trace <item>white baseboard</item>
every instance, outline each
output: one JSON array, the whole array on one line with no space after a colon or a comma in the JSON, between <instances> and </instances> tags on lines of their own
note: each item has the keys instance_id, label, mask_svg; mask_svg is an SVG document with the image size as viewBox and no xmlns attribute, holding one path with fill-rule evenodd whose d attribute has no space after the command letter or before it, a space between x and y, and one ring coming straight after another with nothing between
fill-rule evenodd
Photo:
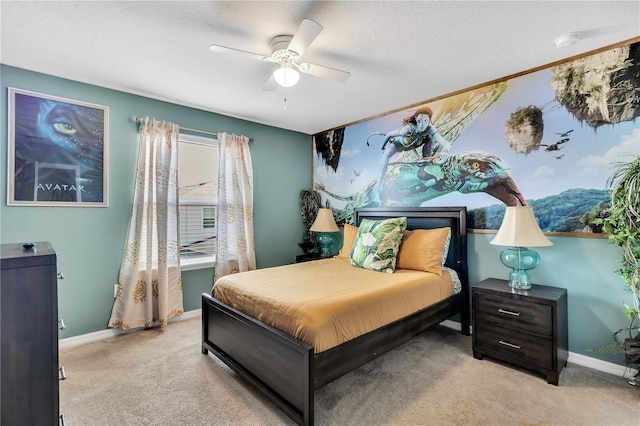
<instances>
[{"instance_id":1,"label":"white baseboard","mask_svg":"<svg viewBox=\"0 0 640 426\"><path fill-rule=\"evenodd\" d=\"M59 340L59 348L62 349L70 348L81 345L109 338L141 330L141 328L137 328L129 330L112 329L108 329L62 339ZM201 316L201 309L198 309L186 312L184 314L169 321L170 322L185 320Z\"/></svg>"},{"instance_id":2,"label":"white baseboard","mask_svg":"<svg viewBox=\"0 0 640 426\"><path fill-rule=\"evenodd\" d=\"M575 353L569 351L568 362L590 368L607 373L622 377L629 378L634 376L639 372L637 370L620 365Z\"/></svg>"},{"instance_id":3,"label":"white baseboard","mask_svg":"<svg viewBox=\"0 0 640 426\"><path fill-rule=\"evenodd\" d=\"M440 325L459 331L461 331L461 323L460 323L456 321L448 320L446 320L442 322L441 321Z\"/></svg>"},{"instance_id":4,"label":"white baseboard","mask_svg":"<svg viewBox=\"0 0 640 426\"><path fill-rule=\"evenodd\" d=\"M625 367L620 365L575 353L569 351L568 358L568 362L622 377L630 378L637 374L637 370ZM125 330L108 329L72 337L59 340L59 349L69 348L109 338L139 330L141 329ZM169 322L184 320L194 318L201 316L201 309L189 311L178 317ZM461 332L461 323L450 320L445 320L439 324Z\"/></svg>"}]
</instances>

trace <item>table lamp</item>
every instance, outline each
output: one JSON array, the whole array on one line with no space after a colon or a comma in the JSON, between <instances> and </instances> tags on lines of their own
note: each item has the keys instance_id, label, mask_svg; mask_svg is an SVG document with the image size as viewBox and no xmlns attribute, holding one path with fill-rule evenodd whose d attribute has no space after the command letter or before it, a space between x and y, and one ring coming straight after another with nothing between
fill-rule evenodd
<instances>
[{"instance_id":1,"label":"table lamp","mask_svg":"<svg viewBox=\"0 0 640 426\"><path fill-rule=\"evenodd\" d=\"M502 246L512 246L501 252L500 259L503 265L512 269L509 275L509 287L526 290L531 288L531 280L527 270L535 268L540 262L540 256L536 251L526 248L531 247L552 246L552 242L548 240L539 227L531 207L527 206L507 207L501 226L490 244Z\"/></svg>"},{"instance_id":2,"label":"table lamp","mask_svg":"<svg viewBox=\"0 0 640 426\"><path fill-rule=\"evenodd\" d=\"M320 248L321 258L332 257L331 246L336 240L336 236L331 233L339 231L331 209L323 208L319 208L316 218L309 230L317 233L316 239Z\"/></svg>"}]
</instances>

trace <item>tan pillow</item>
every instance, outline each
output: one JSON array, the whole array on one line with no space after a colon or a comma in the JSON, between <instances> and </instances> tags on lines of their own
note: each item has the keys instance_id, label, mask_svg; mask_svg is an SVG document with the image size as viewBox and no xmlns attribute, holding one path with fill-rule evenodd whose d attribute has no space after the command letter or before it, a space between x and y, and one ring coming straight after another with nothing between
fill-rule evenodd
<instances>
[{"instance_id":1,"label":"tan pillow","mask_svg":"<svg viewBox=\"0 0 640 426\"><path fill-rule=\"evenodd\" d=\"M339 252L335 257L343 259L350 260L352 248L355 241L358 230L358 227L349 224L345 224L343 231L343 243L342 247Z\"/></svg>"},{"instance_id":2,"label":"tan pillow","mask_svg":"<svg viewBox=\"0 0 640 426\"><path fill-rule=\"evenodd\" d=\"M442 263L446 243L450 240L450 228L438 228L436 229L427 229L409 230L405 231L402 239L397 258L397 268L431 272L442 276Z\"/></svg>"}]
</instances>

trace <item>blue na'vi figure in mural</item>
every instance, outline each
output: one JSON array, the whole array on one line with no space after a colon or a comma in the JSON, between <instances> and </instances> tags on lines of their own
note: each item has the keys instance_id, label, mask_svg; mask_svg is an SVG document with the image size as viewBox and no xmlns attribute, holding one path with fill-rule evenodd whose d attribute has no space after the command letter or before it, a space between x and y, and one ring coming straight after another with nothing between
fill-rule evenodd
<instances>
[{"instance_id":1,"label":"blue na'vi figure in mural","mask_svg":"<svg viewBox=\"0 0 640 426\"><path fill-rule=\"evenodd\" d=\"M415 111L412 115L403 120L403 126L398 129L392 131L380 133L377 135L386 136L382 145L383 155L379 167L378 178L374 188L376 201L380 206L381 202L379 196L389 164L390 159L397 153L412 150L418 158L419 156L417 149L422 146L422 152L421 156L423 161L433 161L441 157L447 153L451 145L437 130L431 121L433 111L428 106L424 106Z\"/></svg>"}]
</instances>

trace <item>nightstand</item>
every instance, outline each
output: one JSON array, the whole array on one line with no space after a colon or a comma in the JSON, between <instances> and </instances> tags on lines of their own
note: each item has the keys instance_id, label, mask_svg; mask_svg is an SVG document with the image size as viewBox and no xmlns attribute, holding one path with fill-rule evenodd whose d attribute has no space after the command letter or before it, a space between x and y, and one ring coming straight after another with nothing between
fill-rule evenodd
<instances>
[{"instance_id":1,"label":"nightstand","mask_svg":"<svg viewBox=\"0 0 640 426\"><path fill-rule=\"evenodd\" d=\"M534 284L530 290L515 290L509 287L508 282L504 280L489 278L472 287L473 312L472 317L472 329L473 353L475 358L482 359L484 355L510 363L538 373L546 377L548 383L557 385L561 370L566 365L568 352L567 303L567 289Z\"/></svg>"}]
</instances>

